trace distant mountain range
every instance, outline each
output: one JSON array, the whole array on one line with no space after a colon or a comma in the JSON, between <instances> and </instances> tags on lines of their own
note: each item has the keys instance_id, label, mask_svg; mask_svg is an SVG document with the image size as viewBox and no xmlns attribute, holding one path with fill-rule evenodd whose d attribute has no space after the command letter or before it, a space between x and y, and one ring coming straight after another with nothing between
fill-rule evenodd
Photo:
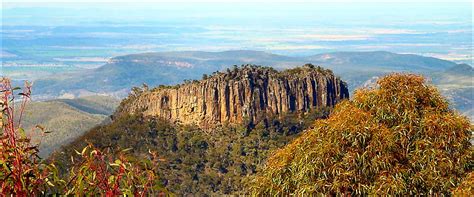
<instances>
[{"instance_id":1,"label":"distant mountain range","mask_svg":"<svg viewBox=\"0 0 474 197\"><path fill-rule=\"evenodd\" d=\"M382 51L366 52L339 52L319 54L311 56L299 57L292 57L273 54L259 51L239 50L235 51L213 52L194 51L149 53L126 55L113 58L106 64L98 68L84 71L79 73L62 75L35 81L35 93L37 98L44 99L62 97L73 97L98 94L106 94L121 98L125 97L132 87L146 84L150 86L167 85L173 85L181 82L186 79L200 79L202 75L224 70L234 65L249 64L272 66L277 69L290 68L307 63L319 65L332 70L348 83L350 92L376 77L392 72L412 72L424 75L432 80L434 84L439 86L444 94L451 99L453 106L472 117L473 96L472 91L472 66L464 64L457 64L453 62L435 58L409 54L399 54Z\"/></svg>"}]
</instances>

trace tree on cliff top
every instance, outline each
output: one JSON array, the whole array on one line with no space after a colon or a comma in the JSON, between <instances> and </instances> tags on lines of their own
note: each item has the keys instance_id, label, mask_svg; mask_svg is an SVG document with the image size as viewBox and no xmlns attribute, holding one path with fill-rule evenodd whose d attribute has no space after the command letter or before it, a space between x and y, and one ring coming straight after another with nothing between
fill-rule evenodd
<instances>
[{"instance_id":1,"label":"tree on cliff top","mask_svg":"<svg viewBox=\"0 0 474 197\"><path fill-rule=\"evenodd\" d=\"M315 121L314 128L310 129L284 148L277 151L268 160L265 166L253 181L251 192L256 195L287 195L291 194L302 195L322 193L339 195L344 194L360 195L366 194L397 195L450 193L473 168L473 159L474 151L470 143L470 124L468 120L449 109L446 101L433 86L425 84L423 77L410 74L391 74L379 80L376 87L356 91L353 101L345 101L337 105L333 113L328 119Z\"/></svg>"}]
</instances>

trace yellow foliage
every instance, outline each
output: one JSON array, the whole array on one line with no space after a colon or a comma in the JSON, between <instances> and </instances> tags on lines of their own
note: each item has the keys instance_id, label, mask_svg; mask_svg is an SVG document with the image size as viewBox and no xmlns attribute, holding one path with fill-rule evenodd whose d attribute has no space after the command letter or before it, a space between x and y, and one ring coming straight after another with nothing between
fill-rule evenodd
<instances>
[{"instance_id":1,"label":"yellow foliage","mask_svg":"<svg viewBox=\"0 0 474 197\"><path fill-rule=\"evenodd\" d=\"M338 104L328 119L316 121L314 128L310 129L284 148L275 152L268 160L265 166L255 178L251 190L252 194L260 196L273 195L343 194L360 195L374 194L381 195L445 194L449 194L450 190L458 185L461 179L471 171L473 166L473 149L470 143L470 123L466 118L449 109L447 102L433 86L426 84L422 76L410 74L391 74L379 80L375 87L357 90L352 101L344 101Z\"/></svg>"},{"instance_id":2,"label":"yellow foliage","mask_svg":"<svg viewBox=\"0 0 474 197\"><path fill-rule=\"evenodd\" d=\"M474 196L474 172L471 172L457 188L452 192L453 196Z\"/></svg>"}]
</instances>

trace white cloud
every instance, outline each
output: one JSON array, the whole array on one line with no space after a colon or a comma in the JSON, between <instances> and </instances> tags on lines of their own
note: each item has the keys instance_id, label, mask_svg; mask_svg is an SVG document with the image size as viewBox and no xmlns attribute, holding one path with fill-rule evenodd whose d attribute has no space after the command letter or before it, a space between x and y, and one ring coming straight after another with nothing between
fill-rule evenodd
<instances>
[{"instance_id":1,"label":"white cloud","mask_svg":"<svg viewBox=\"0 0 474 197\"><path fill-rule=\"evenodd\" d=\"M302 39L308 39L322 41L345 41L362 40L366 40L370 38L370 36L368 35L353 35L333 34L306 34L304 35L295 36Z\"/></svg>"},{"instance_id":2,"label":"white cloud","mask_svg":"<svg viewBox=\"0 0 474 197\"><path fill-rule=\"evenodd\" d=\"M377 34L381 35L386 34L417 34L424 33L418 31L406 29L369 29L365 30L361 30L369 34Z\"/></svg>"},{"instance_id":3,"label":"white cloud","mask_svg":"<svg viewBox=\"0 0 474 197\"><path fill-rule=\"evenodd\" d=\"M276 46L270 46L266 47L267 49L272 50L306 50L323 49L330 49L330 47L323 46L317 45L278 45Z\"/></svg>"},{"instance_id":4,"label":"white cloud","mask_svg":"<svg viewBox=\"0 0 474 197\"><path fill-rule=\"evenodd\" d=\"M472 63L473 58L472 54L466 54L450 53L446 54L434 53L424 53L423 55L437 58L446 60L455 61L463 61L461 60L467 61L471 61Z\"/></svg>"},{"instance_id":5,"label":"white cloud","mask_svg":"<svg viewBox=\"0 0 474 197\"><path fill-rule=\"evenodd\" d=\"M370 50L374 50L389 49L395 47L440 47L445 45L438 43L392 43L394 44L387 43L383 43L385 44L377 45L365 45L355 46L355 48L359 49Z\"/></svg>"},{"instance_id":6,"label":"white cloud","mask_svg":"<svg viewBox=\"0 0 474 197\"><path fill-rule=\"evenodd\" d=\"M28 6L49 7L54 7L71 6L71 4L76 4L91 3L95 4L106 3L113 3L116 5L117 3L124 4L136 5L154 3L266 3L264 4L273 3L309 3L313 4L324 3L356 3L354 4L363 3L372 3L376 4L393 3L461 3L472 3L471 0L403 0L135 0L137 1L131 0L4 0L0 6L3 8L20 7Z\"/></svg>"}]
</instances>

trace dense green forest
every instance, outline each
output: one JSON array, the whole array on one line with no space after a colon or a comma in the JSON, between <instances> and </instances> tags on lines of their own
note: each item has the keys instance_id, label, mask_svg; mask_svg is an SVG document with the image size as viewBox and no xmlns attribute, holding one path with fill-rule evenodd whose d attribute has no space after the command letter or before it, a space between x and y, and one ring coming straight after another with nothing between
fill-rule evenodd
<instances>
[{"instance_id":1,"label":"dense green forest","mask_svg":"<svg viewBox=\"0 0 474 197\"><path fill-rule=\"evenodd\" d=\"M75 156L75 152L90 143L99 148L112 148L114 153L126 148L132 148L130 152L132 156L139 158L145 156L149 151L158 153L159 162L154 165L163 184L167 189L176 194L240 194L248 185L249 177L259 171L259 167L264 163L269 153L284 146L305 129L311 126L315 119L326 117L329 113L329 108L310 111L305 114L297 113L288 114L280 118L274 117L269 117L258 123L247 123L240 125L226 125L207 130L203 130L193 125L177 125L165 120L153 118L145 118L139 115L123 115L116 117L111 124L94 128L85 135L64 148L61 152L57 152L53 157L60 165L64 172L71 164L71 155Z\"/></svg>"}]
</instances>

